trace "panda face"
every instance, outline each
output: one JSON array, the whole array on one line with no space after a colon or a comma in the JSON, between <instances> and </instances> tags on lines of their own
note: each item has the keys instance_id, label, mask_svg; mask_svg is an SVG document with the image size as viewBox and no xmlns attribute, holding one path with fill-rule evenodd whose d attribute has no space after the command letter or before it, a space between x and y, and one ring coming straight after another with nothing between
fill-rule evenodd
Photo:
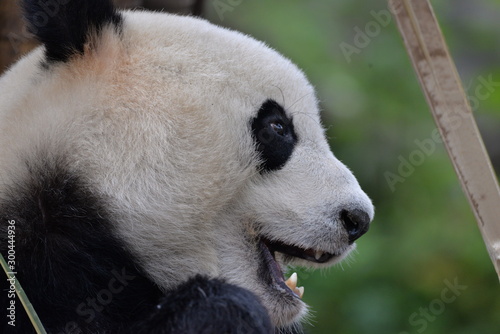
<instances>
[{"instance_id":1,"label":"panda face","mask_svg":"<svg viewBox=\"0 0 500 334\"><path fill-rule=\"evenodd\" d=\"M78 53L66 58L44 46L27 56L0 80L0 91L4 92L0 104L0 141L12 143L0 158L0 178L13 181L23 175L23 157L40 155L41 150L50 159L63 156L68 172L78 176L112 219L114 233L136 257L137 263L157 285L167 292L196 274L221 278L254 292L262 301L276 326L290 325L306 314L306 307L297 294L285 284L283 273L288 265L322 268L338 262L355 249L354 241L366 231L374 213L372 204L351 173L331 152L321 125L315 92L301 71L275 51L247 36L215 26L199 19L139 11L119 13L122 19L119 29L111 23L91 35Z\"/></svg>"},{"instance_id":2,"label":"panda face","mask_svg":"<svg viewBox=\"0 0 500 334\"><path fill-rule=\"evenodd\" d=\"M314 94L307 93L307 85L304 81L304 93L286 97L292 103L278 103L279 96L273 96L262 103L251 122L252 133L257 159L256 172L247 180L243 189L231 204L232 212L220 220L226 222L219 233L225 237L220 243L221 274L232 282L257 292L268 308L275 323L279 325L287 325L298 320L306 314L307 307L301 300L302 291L295 288L295 283L287 283L284 274L289 266L299 266L315 268L325 268L341 261L355 248L354 241L367 231L369 223L373 217L373 208L369 199L359 186L353 175L330 151L320 124ZM227 243L228 239L241 241ZM243 223L235 226L234 221Z\"/></svg>"}]
</instances>

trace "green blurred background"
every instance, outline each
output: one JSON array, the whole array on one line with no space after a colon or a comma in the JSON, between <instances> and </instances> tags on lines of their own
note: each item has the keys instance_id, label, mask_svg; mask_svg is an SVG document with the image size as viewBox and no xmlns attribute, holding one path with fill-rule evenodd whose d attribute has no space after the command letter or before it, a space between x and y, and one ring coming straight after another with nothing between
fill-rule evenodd
<instances>
[{"instance_id":1,"label":"green blurred background","mask_svg":"<svg viewBox=\"0 0 500 334\"><path fill-rule=\"evenodd\" d=\"M350 167L376 206L376 216L369 233L359 240L356 254L342 264L319 273L298 269L299 284L306 288L304 299L312 308L308 334L355 333L422 333L489 334L500 333L500 300L499 283L468 204L443 146L431 140L435 125L392 17L388 18L387 2L383 1L324 0L320 1L208 0L206 4L207 18L214 23L236 29L262 40L291 59L303 69L317 90L332 149L337 157ZM434 7L474 110L476 117L497 172L500 166L500 2L489 0L470 1L460 0L433 1ZM411 158L419 164L404 170L402 179L388 181L388 172L398 176L398 169ZM367 41L358 35L367 28L371 29ZM417 143L428 143L425 152ZM453 291L449 285L459 284Z\"/></svg>"}]
</instances>

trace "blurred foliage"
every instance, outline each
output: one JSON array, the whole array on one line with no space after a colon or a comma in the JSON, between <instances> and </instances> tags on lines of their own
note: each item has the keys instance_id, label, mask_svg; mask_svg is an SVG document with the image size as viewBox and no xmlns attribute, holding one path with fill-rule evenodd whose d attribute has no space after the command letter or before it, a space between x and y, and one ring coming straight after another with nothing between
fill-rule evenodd
<instances>
[{"instance_id":1,"label":"blurred foliage","mask_svg":"<svg viewBox=\"0 0 500 334\"><path fill-rule=\"evenodd\" d=\"M422 150L416 143L431 140L435 126L393 19L377 32L374 13L387 12L387 3L383 1L324 0L320 1L209 0L206 4L207 16L214 23L236 29L262 40L290 58L303 69L317 90L332 149L337 157L351 168L365 191L371 196L376 207L376 217L369 233L358 241L357 253L340 265L325 271L315 272L299 269L299 285L304 285L306 290L304 299L312 308L310 323L307 327L309 333L364 333L491 334L500 333L500 296L498 280L467 202L442 144L435 143L435 150L424 156L404 180L390 186L387 180L387 171L397 175L402 162ZM498 163L500 154L500 19L500 2L491 0L468 1L462 0L442 0L433 4L468 94L493 161ZM356 31L363 31L371 21L371 36L358 51L347 58L341 48L343 42L355 47ZM488 78L493 84L489 96L480 98L476 91ZM449 287L456 280L465 287L454 296ZM216 9L218 3L228 4L224 13Z\"/></svg>"}]
</instances>

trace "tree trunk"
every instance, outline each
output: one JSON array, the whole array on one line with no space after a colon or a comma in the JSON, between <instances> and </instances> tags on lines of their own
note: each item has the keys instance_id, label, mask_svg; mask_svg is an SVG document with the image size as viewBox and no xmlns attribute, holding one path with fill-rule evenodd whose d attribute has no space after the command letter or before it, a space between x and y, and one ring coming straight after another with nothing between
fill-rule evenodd
<instances>
[{"instance_id":1,"label":"tree trunk","mask_svg":"<svg viewBox=\"0 0 500 334\"><path fill-rule=\"evenodd\" d=\"M26 29L22 19L20 8L15 0L0 0L0 73L6 70L9 65L18 59L24 54L36 46L36 42L32 39Z\"/></svg>"}]
</instances>

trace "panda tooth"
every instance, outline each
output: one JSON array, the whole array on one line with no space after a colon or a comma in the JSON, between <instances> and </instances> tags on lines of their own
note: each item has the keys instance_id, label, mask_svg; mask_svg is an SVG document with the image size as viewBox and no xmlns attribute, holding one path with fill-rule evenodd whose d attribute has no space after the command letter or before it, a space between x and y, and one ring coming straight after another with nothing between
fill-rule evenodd
<instances>
[{"instance_id":1,"label":"panda tooth","mask_svg":"<svg viewBox=\"0 0 500 334\"><path fill-rule=\"evenodd\" d=\"M289 279L285 281L285 283L293 292L296 288L297 282L297 274L294 272L289 278Z\"/></svg>"},{"instance_id":2,"label":"panda tooth","mask_svg":"<svg viewBox=\"0 0 500 334\"><path fill-rule=\"evenodd\" d=\"M297 293L300 298L302 299L304 292L304 287L297 287L296 290Z\"/></svg>"},{"instance_id":3,"label":"panda tooth","mask_svg":"<svg viewBox=\"0 0 500 334\"><path fill-rule=\"evenodd\" d=\"M315 251L315 259L318 260L322 257L323 253L322 251Z\"/></svg>"}]
</instances>

